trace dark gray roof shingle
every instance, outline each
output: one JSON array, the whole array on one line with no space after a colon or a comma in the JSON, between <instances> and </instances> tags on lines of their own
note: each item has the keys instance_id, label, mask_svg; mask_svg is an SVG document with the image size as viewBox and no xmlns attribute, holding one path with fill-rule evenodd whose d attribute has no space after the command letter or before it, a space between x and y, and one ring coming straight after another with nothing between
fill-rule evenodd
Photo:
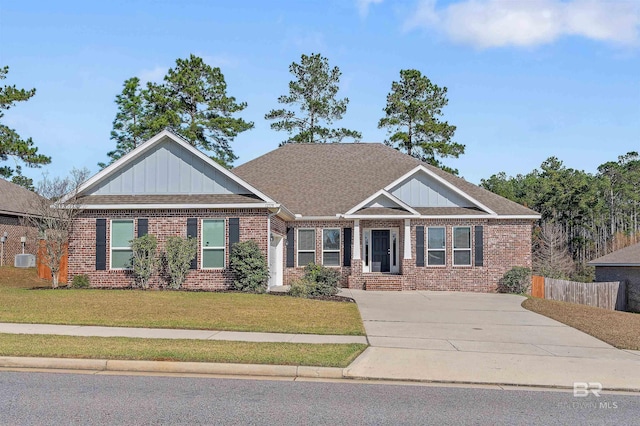
<instances>
[{"instance_id":1,"label":"dark gray roof shingle","mask_svg":"<svg viewBox=\"0 0 640 426\"><path fill-rule=\"evenodd\" d=\"M0 180L0 213L18 216L22 216L37 213L37 207L33 207L40 204L41 197L37 194L11 182L1 179Z\"/></svg>"},{"instance_id":2,"label":"dark gray roof shingle","mask_svg":"<svg viewBox=\"0 0 640 426\"><path fill-rule=\"evenodd\" d=\"M235 174L286 207L294 213L306 216L334 216L340 213L344 213L376 192L398 179L418 166L422 165L500 215L538 215L534 211L477 186L380 143L296 144L291 143L277 149L233 169Z\"/></svg>"},{"instance_id":3,"label":"dark gray roof shingle","mask_svg":"<svg viewBox=\"0 0 640 426\"><path fill-rule=\"evenodd\" d=\"M640 266L640 243L638 243L610 253L606 255L588 262L589 265L596 266Z\"/></svg>"}]
</instances>

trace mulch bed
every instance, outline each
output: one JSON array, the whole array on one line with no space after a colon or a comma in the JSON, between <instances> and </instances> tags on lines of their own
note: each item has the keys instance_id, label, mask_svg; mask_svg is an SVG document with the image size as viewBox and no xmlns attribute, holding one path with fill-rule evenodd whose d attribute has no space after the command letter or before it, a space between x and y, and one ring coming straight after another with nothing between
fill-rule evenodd
<instances>
[{"instance_id":1,"label":"mulch bed","mask_svg":"<svg viewBox=\"0 0 640 426\"><path fill-rule=\"evenodd\" d=\"M536 298L529 298L521 304L524 308L548 317L593 336L620 349L640 350L640 314L608 310L590 306Z\"/></svg>"}]
</instances>

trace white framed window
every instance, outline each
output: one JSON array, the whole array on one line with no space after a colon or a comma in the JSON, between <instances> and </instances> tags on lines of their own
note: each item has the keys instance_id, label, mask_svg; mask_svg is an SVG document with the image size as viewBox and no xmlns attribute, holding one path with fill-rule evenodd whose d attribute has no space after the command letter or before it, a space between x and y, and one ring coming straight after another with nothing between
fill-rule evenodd
<instances>
[{"instance_id":1,"label":"white framed window","mask_svg":"<svg viewBox=\"0 0 640 426\"><path fill-rule=\"evenodd\" d=\"M225 267L225 219L202 219L202 226L201 253L201 259L202 269L221 269Z\"/></svg>"},{"instance_id":2,"label":"white framed window","mask_svg":"<svg viewBox=\"0 0 640 426\"><path fill-rule=\"evenodd\" d=\"M453 227L453 266L471 266L471 227Z\"/></svg>"},{"instance_id":3,"label":"white framed window","mask_svg":"<svg viewBox=\"0 0 640 426\"><path fill-rule=\"evenodd\" d=\"M315 263L316 246L315 241L315 229L298 229L298 236L297 240L298 246L297 259L297 263L298 267L303 267L311 263Z\"/></svg>"},{"instance_id":4,"label":"white framed window","mask_svg":"<svg viewBox=\"0 0 640 426\"><path fill-rule=\"evenodd\" d=\"M329 228L327 229L323 229L323 240L322 251L323 255L322 260L324 266L340 267L340 228Z\"/></svg>"},{"instance_id":5,"label":"white framed window","mask_svg":"<svg viewBox=\"0 0 640 426\"><path fill-rule=\"evenodd\" d=\"M111 221L110 250L110 269L121 270L131 269L132 265L131 264L133 253L131 246L131 241L134 237L134 219L115 219Z\"/></svg>"},{"instance_id":6,"label":"white framed window","mask_svg":"<svg viewBox=\"0 0 640 426\"><path fill-rule=\"evenodd\" d=\"M445 252L446 248L446 231L445 227L427 227L427 266L445 266L446 262L446 256Z\"/></svg>"}]
</instances>

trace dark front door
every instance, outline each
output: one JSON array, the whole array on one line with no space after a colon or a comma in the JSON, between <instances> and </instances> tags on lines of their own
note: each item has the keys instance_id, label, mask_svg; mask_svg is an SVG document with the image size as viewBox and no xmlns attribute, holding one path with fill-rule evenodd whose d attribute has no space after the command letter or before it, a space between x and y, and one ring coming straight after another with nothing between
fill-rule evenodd
<instances>
[{"instance_id":1,"label":"dark front door","mask_svg":"<svg viewBox=\"0 0 640 426\"><path fill-rule=\"evenodd\" d=\"M390 231L386 230L372 230L372 252L373 272L390 272ZM378 261L380 266L379 270L377 269Z\"/></svg>"}]
</instances>

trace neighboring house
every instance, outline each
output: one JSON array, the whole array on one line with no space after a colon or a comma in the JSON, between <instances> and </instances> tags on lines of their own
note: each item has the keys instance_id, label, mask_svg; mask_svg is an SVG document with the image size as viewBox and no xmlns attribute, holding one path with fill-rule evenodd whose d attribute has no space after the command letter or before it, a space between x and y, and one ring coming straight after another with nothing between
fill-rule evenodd
<instances>
[{"instance_id":1,"label":"neighboring house","mask_svg":"<svg viewBox=\"0 0 640 426\"><path fill-rule=\"evenodd\" d=\"M33 206L38 204L40 197L36 194L19 185L14 184L3 179L0 179L0 237L7 235L2 252L2 265L14 265L14 261L15 255L23 253L23 249L22 238L25 238L24 253L35 255L37 250L37 242L38 232L36 228L29 226L23 219L33 213Z\"/></svg>"},{"instance_id":2,"label":"neighboring house","mask_svg":"<svg viewBox=\"0 0 640 426\"><path fill-rule=\"evenodd\" d=\"M494 291L500 277L513 266L531 267L531 226L540 216L535 212L381 144L289 144L229 171L169 131L164 131L89 179L80 189L81 201L85 208L69 246L69 275L88 274L93 286L128 286L132 281L127 266L131 251L129 241L135 236L150 233L157 235L161 248L169 235L192 236L198 239L198 254L184 287L215 289L227 288L233 280L228 269L230 247L237 241L256 240L268 259L271 275L270 286L285 285L302 275L304 266L310 262L336 268L341 273L343 287L386 290L434 289L439 290Z\"/></svg>"},{"instance_id":3,"label":"neighboring house","mask_svg":"<svg viewBox=\"0 0 640 426\"><path fill-rule=\"evenodd\" d=\"M610 253L602 257L592 260L588 264L595 267L595 282L606 282L617 281L626 282L627 294L627 311L640 313L640 243L638 243Z\"/></svg>"}]
</instances>

